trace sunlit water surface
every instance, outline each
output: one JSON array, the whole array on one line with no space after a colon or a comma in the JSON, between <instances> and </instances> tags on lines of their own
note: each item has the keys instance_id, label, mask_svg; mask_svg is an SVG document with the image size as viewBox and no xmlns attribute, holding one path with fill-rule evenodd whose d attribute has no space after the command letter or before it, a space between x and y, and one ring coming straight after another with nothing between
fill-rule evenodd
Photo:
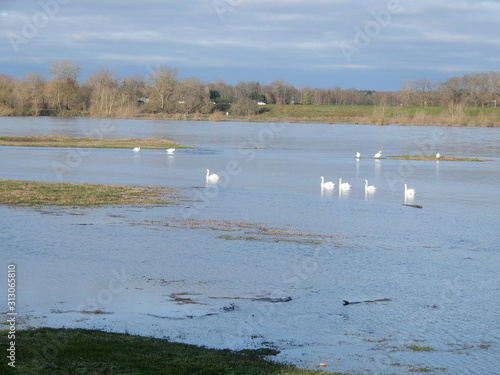
<instances>
[{"instance_id":1,"label":"sunlit water surface","mask_svg":"<svg viewBox=\"0 0 500 375\"><path fill-rule=\"evenodd\" d=\"M272 347L282 351L275 359L311 369L324 362L326 370L359 373L403 374L420 368L436 373L495 374L500 366L499 299L500 137L499 129L291 124L258 124L85 119L79 118L0 118L0 135L61 135L75 137L138 138L168 138L190 147L168 156L164 150L81 150L46 148L0 147L0 179L166 186L176 189L178 204L164 207L109 207L90 209L0 207L2 270L13 262L18 268L18 310L25 325L92 328L164 338L187 343L234 349ZM480 163L432 161L373 160L372 155L382 149L382 156L407 154L479 157L492 160ZM218 185L205 184L206 168L222 176ZM320 175L336 184L334 191L320 191ZM404 182L417 191L414 199L404 201ZM339 177L353 185L348 193L338 193ZM364 179L378 188L374 194L364 194ZM359 301L391 299L343 306L342 300ZM429 351L411 351L410 345L433 348ZM111 314L83 314L97 309ZM363 157L356 161L355 152L360 151ZM421 205L422 209L402 205Z\"/></svg>"}]
</instances>

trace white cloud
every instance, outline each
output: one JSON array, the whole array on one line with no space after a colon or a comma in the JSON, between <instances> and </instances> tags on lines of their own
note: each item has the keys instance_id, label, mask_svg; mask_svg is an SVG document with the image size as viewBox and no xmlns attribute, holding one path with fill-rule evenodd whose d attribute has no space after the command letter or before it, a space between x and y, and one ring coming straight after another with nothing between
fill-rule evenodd
<instances>
[{"instance_id":1,"label":"white cloud","mask_svg":"<svg viewBox=\"0 0 500 375\"><path fill-rule=\"evenodd\" d=\"M242 81L255 69L287 67L297 72L292 76L297 77L312 70L361 71L404 70L411 76L411 71L448 72L458 70L495 70L500 58L498 51L500 36L496 33L500 6L499 1L445 0L438 2L427 0L399 0L403 11L391 15L389 22L354 56L351 64L347 64L339 47L340 43L354 41L359 30L363 30L368 22L376 22L372 12L384 12L392 0L353 0L348 2L339 0L224 0L230 9L221 20L212 0L193 0L188 2L149 0L138 2L118 0L89 0L85 2L69 2L23 46L18 54L14 55L6 37L12 31L21 35L24 21L40 10L38 3L10 2L8 8L0 10L0 36L4 41L0 46L0 55L12 62L13 69L29 62L35 67L54 59L67 58L105 66L109 62L118 71L122 66L169 63L175 65L181 72L183 67L199 67L201 73L205 69L224 67L240 71Z\"/></svg>"}]
</instances>

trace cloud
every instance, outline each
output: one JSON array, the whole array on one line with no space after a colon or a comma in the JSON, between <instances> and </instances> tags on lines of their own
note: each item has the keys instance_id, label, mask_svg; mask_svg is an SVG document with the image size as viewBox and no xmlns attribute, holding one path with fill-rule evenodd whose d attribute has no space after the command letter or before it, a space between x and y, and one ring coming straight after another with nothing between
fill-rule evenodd
<instances>
[{"instance_id":1,"label":"cloud","mask_svg":"<svg viewBox=\"0 0 500 375\"><path fill-rule=\"evenodd\" d=\"M129 72L133 66L140 70L149 64L171 64L181 72L185 69L194 75L206 76L211 69L231 69L234 77L239 72L242 81L266 69L285 72L297 82L306 83L314 75L310 72L316 68L319 73L329 70L339 73L365 70L370 72L405 71L408 77L419 74L419 79L426 71L435 76L436 72L495 70L500 58L498 48L500 37L496 32L500 3L492 1L446 0L438 2L427 0L353 0L349 2L338 0L208 0L195 0L187 2L150 0L138 2L114 0L63 1L56 15L50 17L14 54L8 35L23 35L23 26L44 9L40 4L50 0L41 0L35 3L19 2L5 3L0 10L0 55L3 61L9 62L0 73L15 74L16 69L46 70L51 60L68 59L90 66L110 65L119 72ZM360 32L365 32L369 26L372 32L348 63L341 48L343 44L356 42ZM400 6L400 11L390 13L386 23L376 15L386 14L392 3ZM367 85L352 74L352 86ZM217 4L225 6L222 18Z\"/></svg>"}]
</instances>

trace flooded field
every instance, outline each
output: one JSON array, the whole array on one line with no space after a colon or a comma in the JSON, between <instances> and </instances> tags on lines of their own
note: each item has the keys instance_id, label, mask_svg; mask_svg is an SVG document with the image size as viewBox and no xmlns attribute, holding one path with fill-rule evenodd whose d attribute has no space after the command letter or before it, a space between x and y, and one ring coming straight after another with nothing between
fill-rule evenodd
<instances>
[{"instance_id":1,"label":"flooded field","mask_svg":"<svg viewBox=\"0 0 500 375\"><path fill-rule=\"evenodd\" d=\"M72 137L141 138L165 138L189 147L168 155L165 150L80 150L45 148L0 147L0 179L162 186L176 189L176 204L164 207L42 208L0 207L2 269L13 263L17 266L19 312L25 326L80 327L130 333L213 347L234 349L272 347L282 351L275 359L310 369L326 362L325 370L373 374L403 374L418 370L439 374L477 373L494 374L500 366L498 225L500 214L500 134L497 129L303 124L269 124L108 120L73 118L0 118L0 135L60 135ZM384 159L390 155L434 155L438 152L447 156L487 158L487 162L411 161ZM221 176L217 184L206 183L206 169ZM334 189L320 189L320 176L335 183ZM416 196L404 196L404 183L416 190ZM339 178L352 185L349 190L339 191ZM374 193L365 193L365 179L377 188ZM381 160L372 156L381 150Z\"/></svg>"}]
</instances>

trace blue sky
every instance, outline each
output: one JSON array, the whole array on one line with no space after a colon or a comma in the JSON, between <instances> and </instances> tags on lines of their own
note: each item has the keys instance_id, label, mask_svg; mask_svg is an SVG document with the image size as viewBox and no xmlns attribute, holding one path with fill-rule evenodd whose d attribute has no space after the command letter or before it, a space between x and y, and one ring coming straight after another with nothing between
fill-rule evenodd
<instances>
[{"instance_id":1,"label":"blue sky","mask_svg":"<svg viewBox=\"0 0 500 375\"><path fill-rule=\"evenodd\" d=\"M426 78L434 82L440 82L457 75L500 70L500 36L498 23L500 1L360 0L196 0L189 1L123 0L26 0L8 1L0 0L0 73L20 77L29 71L45 74L52 60L69 60L81 66L81 80L101 66L115 71L117 76L146 75L156 66L165 65L178 70L180 78L195 77L207 82L218 78L233 85L240 81L258 81L265 84L281 78L293 85L325 88L332 87L384 90L399 90L404 79Z\"/></svg>"}]
</instances>

